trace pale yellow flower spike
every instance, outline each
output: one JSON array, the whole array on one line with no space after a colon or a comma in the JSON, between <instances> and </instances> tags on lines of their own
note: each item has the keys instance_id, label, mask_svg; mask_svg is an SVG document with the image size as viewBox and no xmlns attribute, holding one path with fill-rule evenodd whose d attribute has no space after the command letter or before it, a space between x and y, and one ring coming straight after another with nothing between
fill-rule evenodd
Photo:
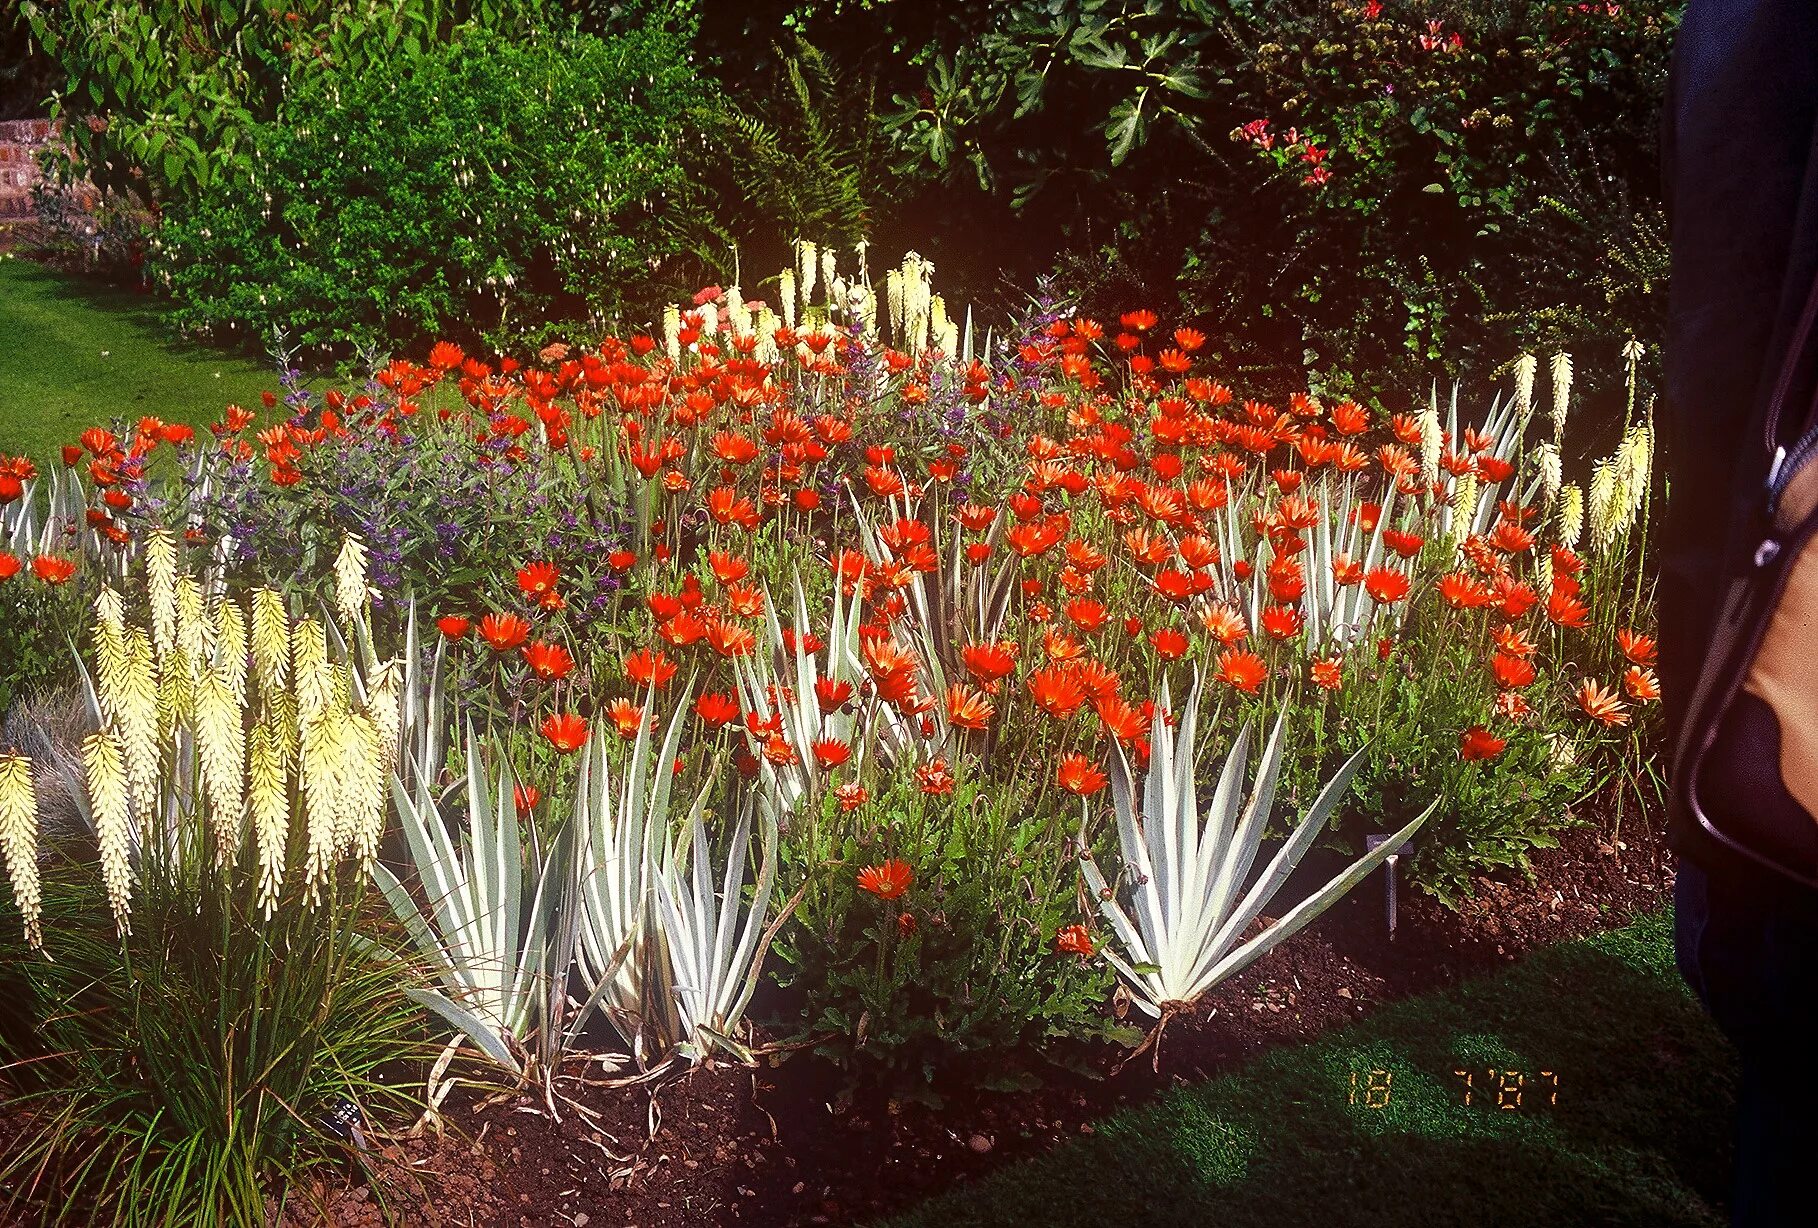
<instances>
[{"instance_id":1,"label":"pale yellow flower spike","mask_svg":"<svg viewBox=\"0 0 1818 1228\"><path fill-rule=\"evenodd\" d=\"M147 537L145 553L148 593L152 622L152 638L160 656L169 653L176 645L177 607L176 589L177 577L177 553L174 540L167 530L160 528L152 531Z\"/></svg>"},{"instance_id":2,"label":"pale yellow flower spike","mask_svg":"<svg viewBox=\"0 0 1818 1228\"><path fill-rule=\"evenodd\" d=\"M1467 472L1457 479L1454 486L1454 499L1450 538L1455 549L1470 536L1476 514L1480 491L1476 472Z\"/></svg>"},{"instance_id":3,"label":"pale yellow flower spike","mask_svg":"<svg viewBox=\"0 0 1818 1228\"><path fill-rule=\"evenodd\" d=\"M1556 444L1562 440L1566 422L1573 375L1572 361L1570 355L1564 352L1558 352L1551 359L1552 397L1551 413L1553 428L1553 439Z\"/></svg>"},{"instance_id":4,"label":"pale yellow flower spike","mask_svg":"<svg viewBox=\"0 0 1818 1228\"><path fill-rule=\"evenodd\" d=\"M326 703L329 694L326 639L323 627L312 618L304 617L296 623L293 636L292 669L298 706L299 724L305 724L317 714Z\"/></svg>"},{"instance_id":5,"label":"pale yellow flower spike","mask_svg":"<svg viewBox=\"0 0 1818 1228\"><path fill-rule=\"evenodd\" d=\"M259 876L258 897L262 913L269 918L274 910L284 874L290 815L287 757L284 745L286 735L282 729L282 717L273 714L254 727L249 741L247 767L246 821L255 842Z\"/></svg>"},{"instance_id":6,"label":"pale yellow flower spike","mask_svg":"<svg viewBox=\"0 0 1818 1228\"><path fill-rule=\"evenodd\" d=\"M245 747L242 711L218 669L206 669L197 680L194 728L202 783L208 797L218 865L224 868L232 866L237 857L244 803Z\"/></svg>"},{"instance_id":7,"label":"pale yellow flower spike","mask_svg":"<svg viewBox=\"0 0 1818 1228\"><path fill-rule=\"evenodd\" d=\"M160 736L167 741L175 737L177 727L192 720L195 678L189 655L179 648L160 657L156 663L156 691L158 706ZM144 634L133 629L128 632L130 638Z\"/></svg>"},{"instance_id":8,"label":"pale yellow flower spike","mask_svg":"<svg viewBox=\"0 0 1818 1228\"><path fill-rule=\"evenodd\" d=\"M119 932L123 936L131 931L129 921L132 878L129 857L132 819L128 804L127 779L118 742L111 732L101 731L88 736L83 745L85 776L92 818L96 833L101 870Z\"/></svg>"},{"instance_id":9,"label":"pale yellow flower spike","mask_svg":"<svg viewBox=\"0 0 1818 1228\"><path fill-rule=\"evenodd\" d=\"M357 536L348 535L333 565L337 611L349 628L363 621L368 593L367 586L367 562L365 545Z\"/></svg>"},{"instance_id":10,"label":"pale yellow flower spike","mask_svg":"<svg viewBox=\"0 0 1818 1228\"><path fill-rule=\"evenodd\" d=\"M1536 449L1536 460L1540 472L1542 489L1542 502L1549 505L1556 498L1563 484L1563 464L1559 447L1548 440L1538 445Z\"/></svg>"},{"instance_id":11,"label":"pale yellow flower spike","mask_svg":"<svg viewBox=\"0 0 1818 1228\"><path fill-rule=\"evenodd\" d=\"M261 690L268 695L283 690L288 686L291 654L290 622L282 595L272 589L261 589L254 592L251 605L251 644L254 675Z\"/></svg>"},{"instance_id":12,"label":"pale yellow flower spike","mask_svg":"<svg viewBox=\"0 0 1818 1228\"><path fill-rule=\"evenodd\" d=\"M340 814L345 786L341 738L346 716L322 706L300 720L298 774L303 803L306 845L304 876L311 903L318 903L338 846L341 830L345 825Z\"/></svg>"},{"instance_id":13,"label":"pale yellow flower spike","mask_svg":"<svg viewBox=\"0 0 1818 1228\"><path fill-rule=\"evenodd\" d=\"M248 625L246 617L237 602L224 597L219 603L216 613L215 662L221 678L237 706L245 707L248 658Z\"/></svg>"},{"instance_id":14,"label":"pale yellow flower spike","mask_svg":"<svg viewBox=\"0 0 1818 1228\"><path fill-rule=\"evenodd\" d=\"M344 790L340 818L343 827L337 853L351 853L365 869L369 867L383 833L385 785L385 766L383 736L372 719L362 714L353 714L344 727L341 772Z\"/></svg>"},{"instance_id":15,"label":"pale yellow flower spike","mask_svg":"<svg viewBox=\"0 0 1818 1228\"><path fill-rule=\"evenodd\" d=\"M1533 354L1523 353L1517 360L1515 366L1515 397L1520 409L1520 421L1525 426L1531 414L1533 406L1533 392L1538 366L1538 360Z\"/></svg>"},{"instance_id":16,"label":"pale yellow flower spike","mask_svg":"<svg viewBox=\"0 0 1818 1228\"><path fill-rule=\"evenodd\" d=\"M1576 549L1584 526L1585 503L1582 489L1577 484L1567 484L1561 490L1559 513L1559 541L1569 549Z\"/></svg>"},{"instance_id":17,"label":"pale yellow flower spike","mask_svg":"<svg viewBox=\"0 0 1818 1228\"><path fill-rule=\"evenodd\" d=\"M42 905L36 852L37 812L30 760L23 755L0 755L0 858L4 859L15 903L21 914L27 943L35 949L42 945L41 916Z\"/></svg>"},{"instance_id":18,"label":"pale yellow flower spike","mask_svg":"<svg viewBox=\"0 0 1818 1228\"><path fill-rule=\"evenodd\" d=\"M159 688L154 667L152 641L146 632L136 627L125 630L120 651L122 656L111 684L104 681L103 710L106 721L117 731L123 751L125 768L136 813L142 819L148 817L158 774L162 715Z\"/></svg>"},{"instance_id":19,"label":"pale yellow flower spike","mask_svg":"<svg viewBox=\"0 0 1818 1228\"><path fill-rule=\"evenodd\" d=\"M211 654L214 628L206 613L206 604L201 587L194 577L183 575L178 578L176 585L177 624L176 631L177 646L192 671L201 669Z\"/></svg>"},{"instance_id":20,"label":"pale yellow flower spike","mask_svg":"<svg viewBox=\"0 0 1818 1228\"><path fill-rule=\"evenodd\" d=\"M399 658L388 662L379 669L369 693L367 709L378 735L379 761L383 770L388 771L396 763L402 718L402 686L404 671L403 660Z\"/></svg>"}]
</instances>

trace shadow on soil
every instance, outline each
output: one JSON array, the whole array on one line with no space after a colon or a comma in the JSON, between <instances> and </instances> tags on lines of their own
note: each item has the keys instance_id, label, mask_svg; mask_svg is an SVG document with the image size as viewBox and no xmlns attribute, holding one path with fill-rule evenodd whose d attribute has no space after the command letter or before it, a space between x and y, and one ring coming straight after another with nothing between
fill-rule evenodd
<instances>
[{"instance_id":1,"label":"shadow on soil","mask_svg":"<svg viewBox=\"0 0 1818 1228\"><path fill-rule=\"evenodd\" d=\"M1240 1225L1720 1225L1729 1167L1728 1123L1733 1104L1733 1055L1678 980L1671 963L1670 916L1657 915L1598 938L1541 951L1507 973L1473 980L1441 994L1402 1002L1319 1042L1272 1053L1245 1070L1170 1093L1151 1106L1112 1117L1087 1138L953 1192L892 1225L944 1225Z\"/></svg>"}]
</instances>

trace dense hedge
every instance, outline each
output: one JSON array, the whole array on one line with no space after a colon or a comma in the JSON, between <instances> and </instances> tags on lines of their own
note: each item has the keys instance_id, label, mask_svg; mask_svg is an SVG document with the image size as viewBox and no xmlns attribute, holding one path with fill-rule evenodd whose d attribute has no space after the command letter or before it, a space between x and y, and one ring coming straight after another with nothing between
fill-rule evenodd
<instances>
[{"instance_id":1,"label":"dense hedge","mask_svg":"<svg viewBox=\"0 0 1818 1228\"><path fill-rule=\"evenodd\" d=\"M185 329L221 337L261 337L281 327L302 345L378 345L471 328L500 337L534 333L552 321L609 316L624 307L627 293L682 247L675 206L691 189L682 161L702 95L682 37L648 28L605 38L581 35L516 43L478 32L414 60L404 72L310 79L288 97L276 121L254 125L248 185L224 180L171 202L156 247L156 274L177 299L176 320Z\"/></svg>"}]
</instances>

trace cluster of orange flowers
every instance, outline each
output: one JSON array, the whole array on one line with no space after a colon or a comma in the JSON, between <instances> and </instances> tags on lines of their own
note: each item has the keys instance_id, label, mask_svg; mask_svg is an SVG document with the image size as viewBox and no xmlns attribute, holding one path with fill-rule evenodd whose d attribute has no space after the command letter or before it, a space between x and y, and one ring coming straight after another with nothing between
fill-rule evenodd
<instances>
[{"instance_id":1,"label":"cluster of orange flowers","mask_svg":"<svg viewBox=\"0 0 1818 1228\"><path fill-rule=\"evenodd\" d=\"M483 454L545 467L585 491L623 473L644 547L614 550L606 563L620 582L608 654L573 637L570 563L525 557L479 608L436 612L450 644L474 638L536 698L542 735L558 753L578 750L596 721L631 739L659 717L648 709L685 670L701 737L735 735L739 770L812 763L842 810L866 805L873 756L859 753L886 715L921 738L913 772L924 793L946 794L961 770L1017 771L1038 762L1050 787L1083 798L1105 789L1111 744L1142 763L1162 678L1195 668L1244 702L1319 703L1389 669L1409 618L1481 616L1489 679L1483 722L1457 732L1461 760L1492 760L1536 710L1527 698L1550 657L1558 671L1579 651L1558 637L1591 628L1584 558L1559 541L1541 542L1547 511L1501 492L1484 531L1449 533L1440 520L1466 478L1484 493L1516 490L1520 439L1469 428L1440 434L1412 413L1379 421L1360 405L1294 394L1284 407L1242 400L1200 367L1204 335L1187 327L1161 335L1154 312L1127 312L1113 331L1088 318L1053 319L993 363L894 351L847 329L781 328L765 339L701 310L682 313L677 357L650 335L607 340L593 353L550 352L548 365L487 364L441 342L423 366L396 360L377 375L381 396L331 394L315 422L282 422L255 433L270 484L283 491L302 480L298 456L361 431L391 432L429 407L417 427L466 435ZM816 596L810 618L825 620L835 595L863 606L851 672L813 683L819 713L861 718L843 736L826 727L799 744L777 716L743 710L737 662L771 650L769 594L799 577ZM91 527L113 540L116 486L158 441L187 444L180 430L143 422L127 447L94 430L64 459L88 464L103 507ZM1621 693L1587 677L1574 693L1578 708L1603 727L1627 723L1631 705L1659 699L1651 639L1623 631ZM222 457L251 460L253 415L235 408L213 431ZM910 888L910 867L888 862L865 871L861 886L888 900ZM783 648L819 652L834 628L786 625ZM0 464L0 501L18 497L30 463Z\"/></svg>"}]
</instances>

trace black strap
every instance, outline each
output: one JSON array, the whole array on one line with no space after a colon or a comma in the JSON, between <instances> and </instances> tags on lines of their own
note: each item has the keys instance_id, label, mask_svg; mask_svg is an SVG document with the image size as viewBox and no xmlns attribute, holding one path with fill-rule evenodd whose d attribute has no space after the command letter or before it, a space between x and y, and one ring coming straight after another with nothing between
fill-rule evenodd
<instances>
[{"instance_id":1,"label":"black strap","mask_svg":"<svg viewBox=\"0 0 1818 1228\"><path fill-rule=\"evenodd\" d=\"M1764 423L1765 441L1769 456L1773 455L1782 442L1781 425L1784 408L1818 322L1818 278L1815 278L1798 323L1793 333L1767 408ZM1814 424L1809 418L1802 426L1801 435Z\"/></svg>"}]
</instances>

